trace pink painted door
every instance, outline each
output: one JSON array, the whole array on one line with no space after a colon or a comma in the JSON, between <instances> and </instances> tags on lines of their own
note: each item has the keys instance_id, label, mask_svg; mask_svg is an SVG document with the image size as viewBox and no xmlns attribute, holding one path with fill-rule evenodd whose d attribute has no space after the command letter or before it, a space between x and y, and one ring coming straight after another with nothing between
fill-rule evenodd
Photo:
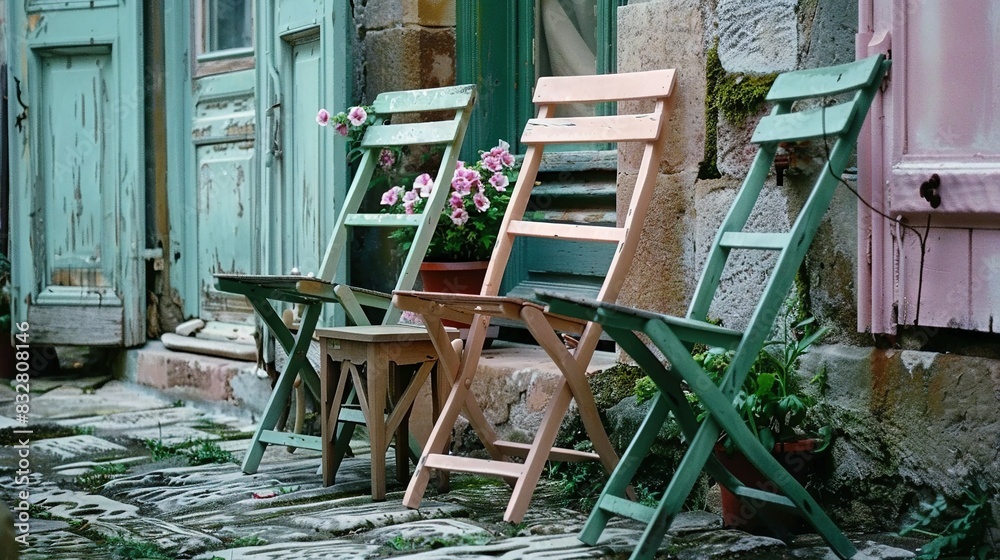
<instances>
[{"instance_id":1,"label":"pink painted door","mask_svg":"<svg viewBox=\"0 0 1000 560\"><path fill-rule=\"evenodd\" d=\"M1000 323L1000 275L1000 57L1000 0L859 0L858 57L881 52L891 55L893 65L883 94L873 107L868 130L859 146L859 192L887 218L859 204L859 330L892 334L900 324L994 332Z\"/></svg>"}]
</instances>

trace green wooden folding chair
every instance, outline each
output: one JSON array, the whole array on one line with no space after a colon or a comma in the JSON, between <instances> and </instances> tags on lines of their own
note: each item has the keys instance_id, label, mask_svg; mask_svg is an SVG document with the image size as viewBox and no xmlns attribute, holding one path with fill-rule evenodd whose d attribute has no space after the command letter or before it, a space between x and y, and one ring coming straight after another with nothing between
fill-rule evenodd
<instances>
[{"instance_id":1,"label":"green wooden folding chair","mask_svg":"<svg viewBox=\"0 0 1000 560\"><path fill-rule=\"evenodd\" d=\"M417 145L437 145L445 148L435 179L436 185L447 184L453 172L475 99L475 85L464 85L441 88L383 93L376 97L373 106L380 121L367 129L360 145L362 156L316 276L216 274L217 289L245 295L261 319L288 355L288 359L276 382L242 465L244 473L255 473L268 443L321 451L321 437L284 432L276 429L283 410L289 401L294 381L298 376L319 403L320 385L317 373L306 356L324 303L338 303L344 308L348 321L356 325L370 325L364 307L385 309L382 325L396 324L402 312L392 304L390 294L350 287L334 278L336 265L349 245L351 229L355 227L412 227L416 229L414 239L405 257L394 289L411 289L449 194L449 188L433 188L421 214L394 214L358 213L367 194L382 148ZM395 114L447 111L451 118L406 124L395 124L387 122ZM296 335L272 306L272 301L296 305L302 311ZM338 441L349 438L355 425L365 420L349 409L344 409L341 428L350 432L338 434Z\"/></svg>"},{"instance_id":2,"label":"green wooden folding chair","mask_svg":"<svg viewBox=\"0 0 1000 560\"><path fill-rule=\"evenodd\" d=\"M539 294L551 313L595 321L649 374L659 390L647 416L604 489L579 538L594 545L614 514L646 522L648 526L631 558L652 559L664 535L703 470L739 497L794 508L813 526L841 559L855 556L856 549L797 481L792 477L750 431L733 406L733 400L772 329L776 317L831 200L840 176L850 158L869 107L890 64L880 55L849 64L782 74L776 79L766 99L775 104L771 114L761 120L751 140L760 147L750 171L717 234L686 317L674 317L599 302L568 298L557 294ZM812 140L831 144L828 159L789 232L747 232L743 230L759 197L779 143ZM769 279L745 331L736 331L707 323L707 315L731 250L740 248L778 253ZM652 509L626 500L624 493L670 412L679 423L689 447L658 506ZM712 456L712 449L722 430L757 469L773 482L776 492L767 492L745 486ZM734 356L719 385L690 356L694 342L734 350ZM707 412L700 424L685 397L682 384L697 396ZM795 101L819 98L824 107L792 112ZM638 336L645 334L669 361L668 370ZM851 94L848 101L825 107L828 97Z\"/></svg>"}]
</instances>

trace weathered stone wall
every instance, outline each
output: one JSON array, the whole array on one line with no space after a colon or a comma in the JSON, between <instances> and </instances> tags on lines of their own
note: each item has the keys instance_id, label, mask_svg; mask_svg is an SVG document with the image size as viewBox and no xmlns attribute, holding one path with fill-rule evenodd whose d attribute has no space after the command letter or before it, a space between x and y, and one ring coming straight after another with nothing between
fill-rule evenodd
<instances>
[{"instance_id":1,"label":"weathered stone wall","mask_svg":"<svg viewBox=\"0 0 1000 560\"><path fill-rule=\"evenodd\" d=\"M678 95L671 121L671 136L638 256L621 298L625 304L672 313L683 313L716 230L757 152L748 140L754 125L769 108L753 102L752 78L784 71L853 61L857 16L857 0L634 0L618 10L618 71L671 67L679 70ZM835 429L828 476L814 490L846 527L898 529L905 514L915 508L918 500L940 492L957 499L972 474L988 484L1000 484L1000 359L874 348L876 340L856 332L857 199L842 187L836 194L795 286L800 305L831 330L824 343L802 362L804 377L826 368L829 391L815 411ZM757 255L737 256L724 273L725 287L710 312L735 329L744 326L765 278L765 265ZM812 183L823 150L799 154L782 187L775 186L773 173L763 198L771 205L751 218L751 227L787 227L803 187ZM736 74L747 77L743 90L745 121L707 110L705 100L719 93L712 80ZM634 182L636 154L622 149L619 158L620 186ZM720 66L714 73L710 53L715 53ZM844 178L852 185L857 179L849 173ZM880 347L894 342L879 340Z\"/></svg>"},{"instance_id":2,"label":"weathered stone wall","mask_svg":"<svg viewBox=\"0 0 1000 560\"><path fill-rule=\"evenodd\" d=\"M355 22L358 30L353 59L361 74L359 78L364 99L369 101L383 91L437 87L455 84L455 2L450 0L368 0L355 3Z\"/></svg>"}]
</instances>

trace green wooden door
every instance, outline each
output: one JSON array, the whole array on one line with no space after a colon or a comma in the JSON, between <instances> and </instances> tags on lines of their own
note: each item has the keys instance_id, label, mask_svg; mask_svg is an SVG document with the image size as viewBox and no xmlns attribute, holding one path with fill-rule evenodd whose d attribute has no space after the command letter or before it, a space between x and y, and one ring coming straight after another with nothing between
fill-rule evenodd
<instances>
[{"instance_id":1,"label":"green wooden door","mask_svg":"<svg viewBox=\"0 0 1000 560\"><path fill-rule=\"evenodd\" d=\"M348 89L354 73L348 59L347 29L351 22L347 3L318 0L280 0L273 2L259 2L257 9L257 111L259 116L260 166L263 212L261 241L262 271L272 273L287 273L296 267L302 274L317 273L339 208L348 186L345 142L331 130L317 126L315 118L320 107L336 112L349 105ZM343 265L335 277L344 278Z\"/></svg>"},{"instance_id":2,"label":"green wooden door","mask_svg":"<svg viewBox=\"0 0 1000 560\"><path fill-rule=\"evenodd\" d=\"M10 40L10 141L11 154L13 297L14 317L29 322L34 343L131 346L145 342L145 209L143 113L142 3L119 0L26 0L7 3Z\"/></svg>"}]
</instances>

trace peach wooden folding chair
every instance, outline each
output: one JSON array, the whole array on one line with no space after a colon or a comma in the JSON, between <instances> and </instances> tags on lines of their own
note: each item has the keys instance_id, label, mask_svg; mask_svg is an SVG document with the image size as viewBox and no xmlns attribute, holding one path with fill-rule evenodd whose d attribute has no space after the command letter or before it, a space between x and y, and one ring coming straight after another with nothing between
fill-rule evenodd
<instances>
[{"instance_id":1,"label":"peach wooden folding chair","mask_svg":"<svg viewBox=\"0 0 1000 560\"><path fill-rule=\"evenodd\" d=\"M454 380L450 393L425 447L403 500L406 507L418 508L429 480L430 470L471 472L502 477L515 483L504 518L513 523L522 520L546 460L600 460L610 473L619 460L603 427L585 373L602 333L598 324L544 313L543 306L527 300L497 295L516 237L529 237L616 244L616 250L598 297L600 301L615 302L633 260L663 151L675 70L660 70L625 74L543 78L537 82L533 101L538 107L537 117L528 121L521 140L528 148L493 253L482 292L479 296L406 291L394 291L394 306L421 314L435 345L445 376ZM629 207L621 227L612 227L524 220L524 216L546 144L571 144L595 142L637 142L643 145L642 160ZM521 321L562 372L562 378L551 400L532 444L501 441L486 420L470 389L477 369L491 317ZM630 100L651 100L652 110L641 114L564 118L554 117L558 105L572 103L603 103ZM554 440L571 401L575 400L596 454L552 447ZM447 445L462 408L492 458L488 460L448 455ZM464 350L454 348L443 327L441 318L472 323ZM575 349L568 349L558 333L571 333L580 337ZM523 463L508 462L509 457L525 458Z\"/></svg>"}]
</instances>

